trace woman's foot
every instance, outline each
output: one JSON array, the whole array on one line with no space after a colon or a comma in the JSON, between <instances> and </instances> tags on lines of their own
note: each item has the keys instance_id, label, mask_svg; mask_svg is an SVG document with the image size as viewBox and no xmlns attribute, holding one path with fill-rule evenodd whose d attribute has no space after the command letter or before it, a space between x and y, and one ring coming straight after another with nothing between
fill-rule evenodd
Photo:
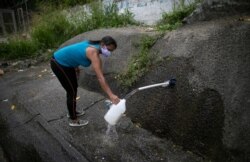
<instances>
[{"instance_id":1,"label":"woman's foot","mask_svg":"<svg viewBox=\"0 0 250 162\"><path fill-rule=\"evenodd\" d=\"M69 126L75 127L84 126L88 124L88 121L86 120L76 119L78 120L72 120L69 122Z\"/></svg>"},{"instance_id":2,"label":"woman's foot","mask_svg":"<svg viewBox=\"0 0 250 162\"><path fill-rule=\"evenodd\" d=\"M78 117L84 115L85 115L85 111L80 111L82 112L76 111L76 116ZM67 115L68 119L70 116L68 113Z\"/></svg>"}]
</instances>

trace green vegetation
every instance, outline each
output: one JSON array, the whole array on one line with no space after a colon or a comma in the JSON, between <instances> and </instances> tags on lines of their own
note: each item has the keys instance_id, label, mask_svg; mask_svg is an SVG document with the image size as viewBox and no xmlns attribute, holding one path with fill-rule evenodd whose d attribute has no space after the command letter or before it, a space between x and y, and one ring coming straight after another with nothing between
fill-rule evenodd
<instances>
[{"instance_id":1,"label":"green vegetation","mask_svg":"<svg viewBox=\"0 0 250 162\"><path fill-rule=\"evenodd\" d=\"M60 8L64 8L77 5L82 5L87 3L94 2L94 0L35 0L36 5L37 4L46 3L44 4L49 4L54 7Z\"/></svg>"},{"instance_id":2,"label":"green vegetation","mask_svg":"<svg viewBox=\"0 0 250 162\"><path fill-rule=\"evenodd\" d=\"M38 42L40 48L46 49L47 48L56 48L61 43L66 40L70 38L73 34L73 27L60 12L54 12L48 14L43 17L41 23L40 23L33 27L32 31L31 32L31 36L33 40L34 41Z\"/></svg>"},{"instance_id":3,"label":"green vegetation","mask_svg":"<svg viewBox=\"0 0 250 162\"><path fill-rule=\"evenodd\" d=\"M146 36L142 38L140 43L139 46L140 51L138 54L133 56L131 61L129 63L127 71L119 75L118 76L117 78L122 87L126 88L125 89L130 87L138 81L138 79L145 75L146 71L147 73L149 69L155 59L155 56L152 54L150 54L150 49L155 43L159 37L157 36L154 37Z\"/></svg>"},{"instance_id":4,"label":"green vegetation","mask_svg":"<svg viewBox=\"0 0 250 162\"><path fill-rule=\"evenodd\" d=\"M162 36L158 36L154 38L147 36L142 39L139 46L140 50L139 54L135 55L130 62L128 66L128 70L122 74L120 74L117 78L120 83L125 89L130 87L138 81L148 71L153 62L154 61L158 59L154 54L150 54L150 49L154 44L159 37L161 37ZM175 7L174 8L173 12L169 13L165 13L162 15L162 19L157 25L157 29L164 32L166 31L170 31L176 29L180 26L182 25L182 20L193 12L195 8L197 3L201 1L202 0L197 0L193 3L188 5L186 5L184 0L179 0L179 4ZM172 58L167 58L170 59Z\"/></svg>"},{"instance_id":5,"label":"green vegetation","mask_svg":"<svg viewBox=\"0 0 250 162\"><path fill-rule=\"evenodd\" d=\"M157 25L157 29L161 31L169 31L174 30L181 26L182 24L182 20L189 15L195 10L197 3L198 3L202 0L197 0L193 3L186 5L184 2L184 0L180 0L179 5L175 7L174 8L172 12L168 13L164 13L162 16L162 18Z\"/></svg>"},{"instance_id":6,"label":"green vegetation","mask_svg":"<svg viewBox=\"0 0 250 162\"><path fill-rule=\"evenodd\" d=\"M70 23L71 21L73 25L74 23L75 30L79 33L95 29L101 28L105 28L118 27L125 26L129 24L136 24L131 13L127 11L126 12L122 14L118 14L118 10L116 5L114 4L110 4L112 5L104 7L98 3L92 3L91 2L90 7L91 8L90 13L88 13L84 11L80 12L77 14L70 14ZM78 18L80 17L81 19Z\"/></svg>"},{"instance_id":7,"label":"green vegetation","mask_svg":"<svg viewBox=\"0 0 250 162\"><path fill-rule=\"evenodd\" d=\"M47 51L47 49L55 50L61 44L70 38L78 34L95 29L102 28L117 27L124 26L130 24L135 24L135 21L133 19L133 15L128 11L123 14L118 14L117 6L115 4L105 7L100 4L102 3L90 3L90 13L83 11L78 13L70 14L70 11L60 9L56 9L50 6L42 7L43 9L42 16L36 15L32 24L30 34L31 38L22 39L18 37L11 38L8 43L0 43L0 59L15 59L33 57L40 55L42 52L40 51Z\"/></svg>"},{"instance_id":8,"label":"green vegetation","mask_svg":"<svg viewBox=\"0 0 250 162\"><path fill-rule=\"evenodd\" d=\"M44 53L50 56L53 51L58 48L58 46L72 37L78 34L95 29L104 28L119 27L129 25L129 24L138 25L134 20L132 15L128 10L122 14L118 14L118 10L115 4L108 6L103 6L102 3L95 2L92 0L61 0L63 1L55 0L37 0L32 2L36 11L33 15L32 24L26 38L16 36L9 39L8 43L0 43L0 59L19 59L39 56ZM194 10L197 3L202 0L197 0L193 3L189 5L185 5L184 0L179 0L179 4L172 13L165 13L162 15L162 19L157 25L158 30L163 32L175 29L181 25L182 19L188 15ZM128 71L129 74L124 75L124 77L132 75L133 76L141 76L145 71L144 67L147 67L149 63L145 53L147 53L149 49L145 47L141 47L141 53L140 59L136 58L131 64L129 68L132 69L142 69L136 73L135 70ZM85 9L83 8L77 11L66 9L77 4L84 4L89 2L89 9ZM126 83L126 85L130 85L137 79L131 76L131 83ZM138 64L138 59L147 62ZM142 44L146 45L147 40L144 40Z\"/></svg>"},{"instance_id":9,"label":"green vegetation","mask_svg":"<svg viewBox=\"0 0 250 162\"><path fill-rule=\"evenodd\" d=\"M11 39L9 43L0 43L0 58L7 59L16 59L30 57L34 56L38 48L38 46L36 42L30 40L14 39L12 41Z\"/></svg>"}]
</instances>

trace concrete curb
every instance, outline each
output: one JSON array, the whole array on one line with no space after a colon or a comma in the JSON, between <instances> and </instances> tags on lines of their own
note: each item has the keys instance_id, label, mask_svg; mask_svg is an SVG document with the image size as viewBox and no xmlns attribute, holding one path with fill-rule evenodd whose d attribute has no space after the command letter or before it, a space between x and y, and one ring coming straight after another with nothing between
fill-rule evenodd
<instances>
[{"instance_id":1,"label":"concrete curb","mask_svg":"<svg viewBox=\"0 0 250 162\"><path fill-rule=\"evenodd\" d=\"M67 153L73 157L74 157L76 162L89 162L85 156L83 155L70 143L59 133L56 130L56 129L49 125L49 123L37 112L36 111L29 108L26 108L26 109L30 114L35 115L39 114L34 120L38 122L45 130L55 138L60 145L64 148Z\"/></svg>"}]
</instances>

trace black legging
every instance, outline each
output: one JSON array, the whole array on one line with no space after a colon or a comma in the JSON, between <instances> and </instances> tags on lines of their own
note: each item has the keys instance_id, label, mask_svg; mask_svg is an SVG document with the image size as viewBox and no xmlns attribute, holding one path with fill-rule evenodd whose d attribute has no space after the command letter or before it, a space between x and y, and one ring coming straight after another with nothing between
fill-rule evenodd
<instances>
[{"instance_id":1,"label":"black legging","mask_svg":"<svg viewBox=\"0 0 250 162\"><path fill-rule=\"evenodd\" d=\"M77 118L76 115L76 101L77 89L78 85L77 80L75 69L75 68L66 67L61 65L53 58L52 58L50 62L52 70L57 77L63 87L66 91L67 95L66 94L67 100L67 106L70 117L73 120Z\"/></svg>"}]
</instances>

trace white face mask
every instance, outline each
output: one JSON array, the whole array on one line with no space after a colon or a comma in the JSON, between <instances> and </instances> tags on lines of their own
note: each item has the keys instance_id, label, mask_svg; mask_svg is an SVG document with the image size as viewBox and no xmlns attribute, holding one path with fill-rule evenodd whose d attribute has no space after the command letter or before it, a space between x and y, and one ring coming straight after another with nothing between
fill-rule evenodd
<instances>
[{"instance_id":1,"label":"white face mask","mask_svg":"<svg viewBox=\"0 0 250 162\"><path fill-rule=\"evenodd\" d=\"M101 48L101 52L105 57L109 57L111 54L111 53L107 48L106 46L102 47Z\"/></svg>"}]
</instances>

